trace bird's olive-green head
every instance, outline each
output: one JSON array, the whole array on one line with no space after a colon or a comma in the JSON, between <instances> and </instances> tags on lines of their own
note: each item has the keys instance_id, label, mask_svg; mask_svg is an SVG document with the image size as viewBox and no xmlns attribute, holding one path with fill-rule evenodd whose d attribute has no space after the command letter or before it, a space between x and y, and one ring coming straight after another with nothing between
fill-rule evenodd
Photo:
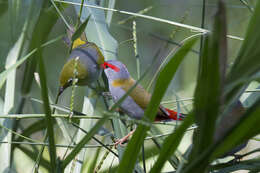
<instances>
[{"instance_id":1,"label":"bird's olive-green head","mask_svg":"<svg viewBox=\"0 0 260 173\"><path fill-rule=\"evenodd\" d=\"M63 67L60 76L60 86L62 90L62 91L68 87L72 85L73 78L77 79L77 85L90 85L90 84L98 79L102 71L102 65L104 62L104 57L99 49L94 43L89 42L87 43L79 46L74 49L73 49L67 62L66 63Z\"/></svg>"}]
</instances>

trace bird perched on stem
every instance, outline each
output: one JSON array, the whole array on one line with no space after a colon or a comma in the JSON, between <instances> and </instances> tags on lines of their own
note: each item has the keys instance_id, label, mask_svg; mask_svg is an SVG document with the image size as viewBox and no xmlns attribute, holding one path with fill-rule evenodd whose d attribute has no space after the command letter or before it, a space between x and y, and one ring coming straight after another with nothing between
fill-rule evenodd
<instances>
[{"instance_id":1,"label":"bird perched on stem","mask_svg":"<svg viewBox=\"0 0 260 173\"><path fill-rule=\"evenodd\" d=\"M63 67L60 74L60 82L59 95L68 87L72 85L73 78L77 79L76 85L87 85L90 87L91 83L92 83L98 79L101 74L102 70L103 70L102 65L104 62L104 57L98 47L95 43L89 42L86 40L81 36L72 43L72 50L67 61ZM67 40L67 44L70 44L70 41ZM69 38L71 34L69 32Z\"/></svg>"},{"instance_id":2,"label":"bird perched on stem","mask_svg":"<svg viewBox=\"0 0 260 173\"><path fill-rule=\"evenodd\" d=\"M136 82L130 75L125 65L119 61L115 60L110 60L104 63L105 73L107 77L109 86L109 90L111 94L114 101L116 102L122 97L126 94L126 93ZM141 119L144 115L144 111L150 102L151 96L141 85L137 85L121 104L119 107L121 111L125 112L129 116L136 119ZM184 114L179 114L175 111L166 108L160 105L156 118L157 121L164 120L181 120L184 118ZM117 142L116 144L121 144L134 132L130 132L127 136Z\"/></svg>"}]
</instances>

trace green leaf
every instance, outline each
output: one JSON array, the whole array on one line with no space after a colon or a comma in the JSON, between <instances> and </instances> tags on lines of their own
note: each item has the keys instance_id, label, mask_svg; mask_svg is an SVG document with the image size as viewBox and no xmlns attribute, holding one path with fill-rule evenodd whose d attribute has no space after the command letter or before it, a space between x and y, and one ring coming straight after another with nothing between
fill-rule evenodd
<instances>
[{"instance_id":1,"label":"green leaf","mask_svg":"<svg viewBox=\"0 0 260 173\"><path fill-rule=\"evenodd\" d=\"M189 156L189 162L186 166L190 169L185 169L186 172L204 172L209 163L209 158L203 158L205 159L199 163L201 164L192 167L190 167L193 163L201 154L204 151L215 142L214 140L216 121L220 113L220 109L224 102L224 97L222 89L224 85L226 66L227 52L226 29L226 15L224 3L221 1L219 1L218 6L218 10L214 18L214 26L212 34L206 37L205 39L203 51L200 60L198 80L195 92L194 111L195 121L198 127L194 133L193 138L193 144L191 152Z\"/></svg>"},{"instance_id":2,"label":"green leaf","mask_svg":"<svg viewBox=\"0 0 260 173\"><path fill-rule=\"evenodd\" d=\"M8 0L0 0L0 5L1 3L0 8L0 17L5 13L8 8Z\"/></svg>"},{"instance_id":3,"label":"green leaf","mask_svg":"<svg viewBox=\"0 0 260 173\"><path fill-rule=\"evenodd\" d=\"M166 162L176 150L182 138L185 133L187 128L192 124L194 120L192 119L194 118L193 115L188 115L188 116L180 126L180 127L177 128L176 131L166 138L160 151L160 154L150 172L153 173L161 172L161 170Z\"/></svg>"},{"instance_id":4,"label":"green leaf","mask_svg":"<svg viewBox=\"0 0 260 173\"><path fill-rule=\"evenodd\" d=\"M38 51L38 48L37 48L35 49L34 49L29 53L23 57L18 60L17 62L1 73L0 74L0 89L1 89L6 80L7 76L11 71L19 66L25 61L29 58L36 52ZM53 43L61 39L64 36L61 36L57 37L41 45L41 47L43 47L48 46L48 45Z\"/></svg>"},{"instance_id":5,"label":"green leaf","mask_svg":"<svg viewBox=\"0 0 260 173\"><path fill-rule=\"evenodd\" d=\"M162 70L160 73L157 81L155 87L151 100L146 110L145 111L145 117L152 121L155 117L161 100L169 85L180 64L191 48L195 43L197 39L193 38L185 43L176 53ZM139 125L134 134L132 138L128 144L121 161L118 170L118 172L127 172L131 173L133 171L139 152L144 140L146 133L149 128L148 126L140 125ZM124 169L127 168L129 169Z\"/></svg>"},{"instance_id":6,"label":"green leaf","mask_svg":"<svg viewBox=\"0 0 260 173\"><path fill-rule=\"evenodd\" d=\"M11 113L13 109L14 111L15 105L15 101L17 98L16 94L15 96L16 87L16 68L13 68L6 74L5 78L6 78L5 98L5 100L3 109L3 113L6 114ZM32 10L32 5L34 4L31 4L29 10L30 11L28 16L25 21L22 31L18 39L10 50L7 56L5 68L8 69L17 63L18 58L19 58L24 47L24 44L26 32L30 23L30 17ZM0 156L0 172L2 172L10 167L12 151L11 144L8 144L4 145L0 145L0 153L2 153ZM7 131L3 129L0 132L0 141L11 141L12 139L12 134L8 131ZM4 125L7 128L12 129L14 120L8 119L2 119L1 121L0 119L0 124ZM4 73L3 71L0 76ZM3 82L5 79L2 79Z\"/></svg>"},{"instance_id":7,"label":"green leaf","mask_svg":"<svg viewBox=\"0 0 260 173\"><path fill-rule=\"evenodd\" d=\"M242 93L246 88L247 85L253 80L260 78L260 72L259 74L260 66L260 48L259 50L258 46L260 43L260 33L258 32L260 25L260 3L258 0L254 11L254 12L250 20L247 30L246 35L241 48L237 57L228 75L227 80L227 85L225 89L228 98L227 102L232 102L232 100L237 99Z\"/></svg>"},{"instance_id":8,"label":"green leaf","mask_svg":"<svg viewBox=\"0 0 260 173\"><path fill-rule=\"evenodd\" d=\"M226 67L227 48L226 35L226 22L225 9L224 4L219 1L218 10L215 16L213 33L205 38L204 46L202 55L200 59L199 74L196 88L194 96L194 111L195 121L198 126L198 128L194 135L193 146L189 160L192 160L214 142L214 136L216 120L218 116L220 111L220 107L223 103L224 100L222 92Z\"/></svg>"},{"instance_id":9,"label":"green leaf","mask_svg":"<svg viewBox=\"0 0 260 173\"><path fill-rule=\"evenodd\" d=\"M95 171L96 163L97 165L98 158L100 154L101 148L98 148L96 152L95 153L94 157L92 157L90 161L91 161L89 165L89 161L88 164L85 163L83 164L88 165L88 170L85 172L98 172L96 171Z\"/></svg>"},{"instance_id":10,"label":"green leaf","mask_svg":"<svg viewBox=\"0 0 260 173\"><path fill-rule=\"evenodd\" d=\"M72 43L74 41L81 36L81 35L84 31L88 23L91 16L92 15L89 15L86 20L82 23L72 36Z\"/></svg>"},{"instance_id":11,"label":"green leaf","mask_svg":"<svg viewBox=\"0 0 260 173\"><path fill-rule=\"evenodd\" d=\"M32 36L29 49L30 51L41 46L44 42L46 42L49 35L54 26L58 19L58 17L53 6L47 7L46 8L44 3L40 8L40 14L37 20L37 22L33 30ZM23 77L21 91L23 95L25 95L29 93L31 88L34 77L34 72L36 71L37 63L38 58L34 56L26 62L26 65ZM45 3L47 2L46 0Z\"/></svg>"},{"instance_id":12,"label":"green leaf","mask_svg":"<svg viewBox=\"0 0 260 173\"><path fill-rule=\"evenodd\" d=\"M220 156L234 147L244 142L254 136L260 133L260 126L258 125L260 122L260 115L259 117L260 111L260 99L258 99L258 101L251 107L247 110L245 114L236 125L236 126L229 131L226 136L221 139L217 146L217 147L211 157L212 159ZM247 128L249 127L255 127L253 128Z\"/></svg>"},{"instance_id":13,"label":"green leaf","mask_svg":"<svg viewBox=\"0 0 260 173\"><path fill-rule=\"evenodd\" d=\"M49 151L51 164L51 168L52 172L56 172L56 149L55 145L54 136L53 122L54 120L52 116L51 115L51 110L50 108L48 95L47 82L45 68L41 51L39 51L37 55L39 56L39 71L41 88L41 92L43 103L43 108L46 116L45 119L46 120L45 122L47 127L47 131L49 142Z\"/></svg>"}]
</instances>

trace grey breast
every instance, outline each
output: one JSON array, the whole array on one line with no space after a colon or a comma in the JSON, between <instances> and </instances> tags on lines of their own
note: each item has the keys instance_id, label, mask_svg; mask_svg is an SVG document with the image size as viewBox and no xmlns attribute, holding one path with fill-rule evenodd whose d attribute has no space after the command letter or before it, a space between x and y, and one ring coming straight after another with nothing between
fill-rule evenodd
<instances>
[{"instance_id":1,"label":"grey breast","mask_svg":"<svg viewBox=\"0 0 260 173\"><path fill-rule=\"evenodd\" d=\"M137 119L141 119L143 117L144 113L143 109L138 105L135 102L129 95L121 104L120 107L120 109L128 115L132 117L133 118ZM110 82L109 87L109 89L113 98L114 102L117 102L120 98L124 96L126 92L121 88L119 87L114 87Z\"/></svg>"},{"instance_id":2,"label":"grey breast","mask_svg":"<svg viewBox=\"0 0 260 173\"><path fill-rule=\"evenodd\" d=\"M101 69L97 63L97 60L98 54L96 50L92 48L88 47L86 48L77 48L73 50L70 57L72 58L79 57L80 62L84 64L86 67L90 67L88 68L87 69L88 77L89 77L87 82L90 83L97 79L101 74Z\"/></svg>"}]
</instances>

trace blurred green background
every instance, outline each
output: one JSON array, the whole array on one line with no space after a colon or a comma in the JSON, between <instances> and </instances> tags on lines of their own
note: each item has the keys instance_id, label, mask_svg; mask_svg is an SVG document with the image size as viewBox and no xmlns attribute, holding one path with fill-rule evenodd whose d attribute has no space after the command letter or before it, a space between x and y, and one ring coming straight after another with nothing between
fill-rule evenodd
<instances>
[{"instance_id":1,"label":"blurred green background","mask_svg":"<svg viewBox=\"0 0 260 173\"><path fill-rule=\"evenodd\" d=\"M111 51L121 61L127 66L129 71L133 78L137 79L137 69L133 43L133 20L136 20L137 48L140 61L140 67L141 75L153 63L152 69L141 83L144 87L148 86L155 75L160 65L171 51L177 48L176 44L180 44L186 38L198 32L196 31L179 27L153 20L135 17L129 19L129 15L114 12L108 29L109 33L118 43L117 51L100 49L104 51ZM145 0L141 1L137 0L125 1L120 1L115 1L115 9L137 13L141 10L148 8L150 9L144 14L201 28L203 1L181 0ZM29 7L34 0L0 0L0 72L4 71L6 60L8 53L18 39L20 35L29 12ZM197 45L193 47L194 52L190 52L183 62L169 88L163 100L172 102L163 104L167 107L177 109L176 99L188 99L188 101L182 102L180 106L181 112L188 112L192 107L192 99L197 79L199 43L197 41ZM63 40L60 40L44 48L43 57L46 68L47 76L47 85L50 90L50 95L55 96L58 89L60 71L68 56L68 47L64 44ZM237 36L243 38L250 18L252 13L248 7L244 5L242 0L230 0L226 2L227 14L227 31L229 35ZM35 80L33 80L32 87L26 98L27 98L21 113L25 114L34 113L43 113L42 105L32 101L28 98L34 98L41 99L40 89ZM27 54L30 40L32 36L34 26L39 16L39 10L43 1L34 1L32 13L29 26L25 36L25 44L21 53L21 57ZM25 67L25 62L16 70L15 89L15 103L11 113L16 113L24 96L21 93L21 89ZM217 6L217 0L211 0L206 2L205 24L204 29L211 30L213 15L215 14ZM228 39L228 64L231 65L235 58L241 45L242 41L233 39ZM51 30L47 40L51 40L58 36L66 34L66 27L63 20L59 17L58 21ZM62 12L66 20L72 26L76 24L77 17L77 13L73 5L67 4ZM88 92L86 87L77 87L75 95L74 109L81 111L83 106L83 98ZM67 89L62 96L59 103L61 105L69 106L71 97L71 89ZM20 122L21 129L25 128L35 120L25 119ZM0 89L0 100L3 101L5 96L5 88ZM171 131L173 127L162 126L161 129L166 133ZM99 115L103 109L102 106L95 108L95 115ZM94 1L99 5L106 6L109 1ZM61 132L57 126L57 139L62 140ZM96 32L88 32L87 37L95 38ZM253 7L256 2L252 0L247 0L248 4ZM34 137L40 139L43 134L38 132ZM119 23L126 19L124 24ZM105 43L109 45L109 40ZM187 138L191 138L188 133ZM187 147L188 143L182 147ZM105 15L109 12L105 11Z\"/></svg>"}]
</instances>

